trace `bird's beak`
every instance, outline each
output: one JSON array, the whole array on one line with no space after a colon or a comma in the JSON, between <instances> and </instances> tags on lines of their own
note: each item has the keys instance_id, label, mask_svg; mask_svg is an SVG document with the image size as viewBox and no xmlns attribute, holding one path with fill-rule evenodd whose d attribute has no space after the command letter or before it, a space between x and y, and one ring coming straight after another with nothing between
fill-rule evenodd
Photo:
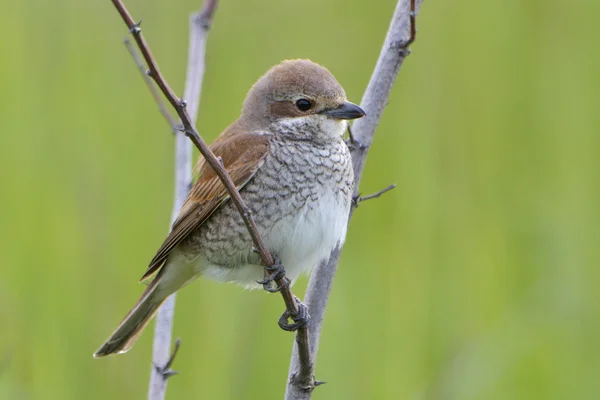
<instances>
[{"instance_id":1,"label":"bird's beak","mask_svg":"<svg viewBox=\"0 0 600 400\"><path fill-rule=\"evenodd\" d=\"M321 113L326 115L332 118L339 119L348 120L360 118L366 115L362 108L352 103L348 102L345 102L337 108L324 110Z\"/></svg>"}]
</instances>

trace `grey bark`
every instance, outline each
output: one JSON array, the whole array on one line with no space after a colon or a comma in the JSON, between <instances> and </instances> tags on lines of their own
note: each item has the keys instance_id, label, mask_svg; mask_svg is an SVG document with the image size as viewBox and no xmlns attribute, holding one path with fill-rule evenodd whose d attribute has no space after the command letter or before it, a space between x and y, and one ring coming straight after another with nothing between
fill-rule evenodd
<instances>
[{"instance_id":1,"label":"grey bark","mask_svg":"<svg viewBox=\"0 0 600 400\"><path fill-rule=\"evenodd\" d=\"M410 20L409 16L410 0L399 0L398 2L377 63L361 102L361 107L366 111L366 117L358 120L353 124L352 133L355 143L352 155L355 178L355 185L354 194L357 195L359 185L369 148L372 143L374 135L397 75L409 51L405 46L410 38ZM309 328L311 363L311 368L314 368L325 311L339 262L341 248L337 247L331 254L329 260L325 261L314 270L310 278L305 298L311 317ZM300 367L297 344L295 341L292 354L285 397L286 400L303 400L310 399L313 387L303 387L297 384ZM416 0L416 9L417 13L420 8L422 0Z\"/></svg>"}]
</instances>

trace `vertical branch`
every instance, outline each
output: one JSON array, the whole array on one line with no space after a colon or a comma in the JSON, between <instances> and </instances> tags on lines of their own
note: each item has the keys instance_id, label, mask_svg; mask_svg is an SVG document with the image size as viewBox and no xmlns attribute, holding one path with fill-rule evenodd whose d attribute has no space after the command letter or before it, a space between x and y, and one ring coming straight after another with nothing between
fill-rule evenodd
<instances>
[{"instance_id":1,"label":"vertical branch","mask_svg":"<svg viewBox=\"0 0 600 400\"><path fill-rule=\"evenodd\" d=\"M187 108L192 122L195 126L199 106L201 89L205 68L205 56L206 40L216 6L217 0L207 0L202 11L194 14L190 17L190 36L188 56L187 74L184 93L184 97L187 101ZM174 373L169 369L173 358L170 354L175 303L175 294L172 294L165 302L159 310L156 319L152 358L154 367L152 368L148 395L148 400L161 400L165 398L167 379ZM175 221L192 185L192 144L187 138L184 133L180 131L175 135L175 192L171 224Z\"/></svg>"},{"instance_id":2,"label":"vertical branch","mask_svg":"<svg viewBox=\"0 0 600 400\"><path fill-rule=\"evenodd\" d=\"M352 157L355 180L354 196L357 200L358 187L367 155L383 111L387 103L391 90L401 66L406 57L410 52L408 47L414 40L416 32L415 16L423 0L398 0L394 14L376 66L361 102L361 107L366 111L366 117L358 120L353 124L352 133L352 140L353 144ZM330 253L329 260L324 261L311 274L305 298L306 304L310 310L311 320L309 324L310 350L311 358L309 367L314 368L325 311L338 265L341 251L339 246ZM314 386L305 386L306 378L302 371L303 360L299 357L297 342L293 349L289 372L285 400L292 400L310 399ZM351 211L351 216L356 206L356 202Z\"/></svg>"}]
</instances>

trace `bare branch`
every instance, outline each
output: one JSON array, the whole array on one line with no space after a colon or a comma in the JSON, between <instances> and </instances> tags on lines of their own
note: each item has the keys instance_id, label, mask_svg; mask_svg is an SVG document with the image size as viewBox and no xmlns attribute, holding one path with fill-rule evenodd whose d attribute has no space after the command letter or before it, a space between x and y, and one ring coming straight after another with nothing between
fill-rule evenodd
<instances>
[{"instance_id":1,"label":"bare branch","mask_svg":"<svg viewBox=\"0 0 600 400\"><path fill-rule=\"evenodd\" d=\"M188 112L188 105L186 101L178 98L161 73L147 43L142 34L140 24L134 21L121 0L111 0L133 36L148 66L148 74L155 82L169 102L176 111L182 122L185 135L190 139L225 186L230 197L241 216L252 238L254 245L266 268L271 268L275 266L275 260L265 247L249 209L243 201L233 182L223 166L218 160L196 130ZM296 298L292 293L288 279L284 276L278 276L275 280L286 306L286 311L293 319L301 314ZM310 364L310 356L308 344L308 330L306 325L298 328L297 334L300 354L301 359L305 361L300 368L304 375L310 375L312 381L312 368ZM199 20L205 22L210 20L212 12L201 12ZM217 1L208 0L205 7L212 7L213 11ZM265 270L265 277L269 272ZM157 323L161 322L159 317Z\"/></svg>"},{"instance_id":2,"label":"bare branch","mask_svg":"<svg viewBox=\"0 0 600 400\"><path fill-rule=\"evenodd\" d=\"M382 195L396 188L396 184L392 184L387 187L373 194L361 197L360 195L354 203L355 207L356 207L362 202L373 199L378 198Z\"/></svg>"},{"instance_id":3,"label":"bare branch","mask_svg":"<svg viewBox=\"0 0 600 400\"><path fill-rule=\"evenodd\" d=\"M355 176L355 194L356 194L370 145L372 144L373 138L397 75L404 60L410 54L409 45L414 41L416 33L415 18L417 10L415 0L399 0L379 58L372 76L361 102L361 106L365 111L367 115L353 123L353 137L364 146L353 149L352 154ZM414 15L411 15L412 10L414 10ZM423 2L420 0L418 6Z\"/></svg>"},{"instance_id":4,"label":"bare branch","mask_svg":"<svg viewBox=\"0 0 600 400\"><path fill-rule=\"evenodd\" d=\"M140 25L134 22L121 0L112 0L112 1L134 37L149 67L149 76L153 78L169 102L175 109L181 119L185 134L195 145L227 189L228 193L241 216L265 265L270 266L274 265L274 260L272 256L266 249L249 209L243 201L229 175L205 142L200 136L192 123L187 110L187 102L178 98L161 74L157 64L141 32ZM288 309L292 315L298 315L298 308L293 295L286 280L283 278L276 281L282 288L281 293Z\"/></svg>"},{"instance_id":5,"label":"bare branch","mask_svg":"<svg viewBox=\"0 0 600 400\"><path fill-rule=\"evenodd\" d=\"M358 120L353 125L351 138L353 165L355 177L355 186L354 193L356 197L367 154L384 108L387 103L390 93L398 72L404 60L409 53L408 46L414 41L416 33L415 17L423 0L399 0L376 66L362 100L361 107L366 111L366 117ZM305 301L311 312L311 320L309 324L310 346L310 353L312 357L309 362L312 369L316 359L324 315L334 278L339 262L341 248L339 246L330 253L330 258L317 267L311 275L305 298ZM293 350L291 361L285 400L303 400L310 399L314 385L307 385L307 376L303 371L303 365L306 361L301 358L298 353L298 337ZM351 213L355 210L353 206Z\"/></svg>"}]
</instances>

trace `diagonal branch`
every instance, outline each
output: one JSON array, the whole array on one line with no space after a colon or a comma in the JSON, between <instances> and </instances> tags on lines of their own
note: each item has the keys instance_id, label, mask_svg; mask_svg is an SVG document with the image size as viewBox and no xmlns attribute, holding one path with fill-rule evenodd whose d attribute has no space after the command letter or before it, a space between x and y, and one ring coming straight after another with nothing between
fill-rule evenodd
<instances>
[{"instance_id":1,"label":"diagonal branch","mask_svg":"<svg viewBox=\"0 0 600 400\"><path fill-rule=\"evenodd\" d=\"M410 52L409 47L414 40L416 32L415 17L423 0L398 0L394 14L376 66L360 105L366 111L366 117L358 120L354 123L350 134L352 159L355 178L354 198L357 198L358 188L367 155L383 111L386 105L393 85L402 63ZM311 364L312 369L316 359L324 315L338 265L342 246L338 246L330 255L329 259L320 264L311 275L305 297L305 301L311 312L311 320L309 325ZM292 354L285 400L301 400L310 399L314 385L307 384L312 374L306 375L302 366L303 362L298 353L299 347L295 345ZM356 206L355 204L350 211L351 216Z\"/></svg>"},{"instance_id":2,"label":"diagonal branch","mask_svg":"<svg viewBox=\"0 0 600 400\"><path fill-rule=\"evenodd\" d=\"M275 260L265 247L249 209L245 204L230 177L223 166L212 152L209 147L196 130L188 112L186 101L177 97L161 73L146 41L142 34L141 23L136 23L121 0L111 0L117 10L133 36L148 66L148 74L155 82L180 117L185 135L191 140L220 179L226 188L231 199L241 216L252 238L256 251L260 256L266 268L272 268L275 264ZM291 290L288 279L280 274L275 280L286 306L288 315L297 316L301 314L296 299ZM312 374L312 368L310 368L310 356L308 342L308 330L305 326L299 328L296 336L298 345L300 358L304 361L300 369L306 374ZM216 4L214 0L208 0L207 4Z\"/></svg>"}]
</instances>

